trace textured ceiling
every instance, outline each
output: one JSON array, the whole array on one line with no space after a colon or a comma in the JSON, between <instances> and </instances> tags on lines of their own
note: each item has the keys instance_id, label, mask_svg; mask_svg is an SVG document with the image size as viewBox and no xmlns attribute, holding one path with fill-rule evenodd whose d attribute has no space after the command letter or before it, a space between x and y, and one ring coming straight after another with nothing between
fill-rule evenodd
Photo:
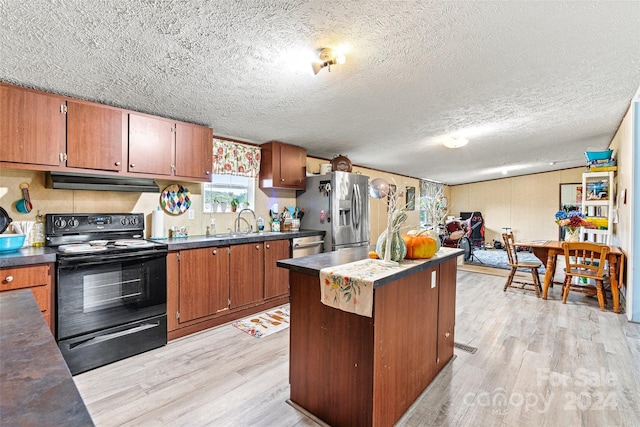
<instances>
[{"instance_id":1,"label":"textured ceiling","mask_svg":"<svg viewBox=\"0 0 640 427\"><path fill-rule=\"evenodd\" d=\"M256 143L277 140L305 147L311 156L329 158L342 153L358 165L451 184L473 182L509 176L581 166L585 163L584 150L607 148L640 83L640 1L480 1L301 1L281 0L259 1L216 0L168 1L0 0L0 81L210 126L216 134ZM314 75L310 63L318 58L319 47L346 47L347 62ZM455 150L444 148L438 141L452 133L472 140L466 147Z\"/></svg>"}]
</instances>

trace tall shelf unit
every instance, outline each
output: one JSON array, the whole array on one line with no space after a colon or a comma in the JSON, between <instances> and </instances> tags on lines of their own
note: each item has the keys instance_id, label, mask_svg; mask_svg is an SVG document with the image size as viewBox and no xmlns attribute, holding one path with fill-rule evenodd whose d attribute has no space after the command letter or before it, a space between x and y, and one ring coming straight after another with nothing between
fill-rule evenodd
<instances>
[{"instance_id":1,"label":"tall shelf unit","mask_svg":"<svg viewBox=\"0 0 640 427\"><path fill-rule=\"evenodd\" d=\"M613 227L615 192L615 188L614 171L607 172L587 172L582 174L582 198L581 209L582 213L586 215L588 220L596 225L597 229L584 228L583 226L580 231L580 240L606 244L611 244Z\"/></svg>"}]
</instances>

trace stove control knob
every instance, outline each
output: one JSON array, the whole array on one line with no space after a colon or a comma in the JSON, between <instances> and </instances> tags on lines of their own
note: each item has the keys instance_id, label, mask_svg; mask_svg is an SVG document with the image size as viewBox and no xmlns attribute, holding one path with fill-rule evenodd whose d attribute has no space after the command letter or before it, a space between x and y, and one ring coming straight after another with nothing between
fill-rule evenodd
<instances>
[{"instance_id":1,"label":"stove control knob","mask_svg":"<svg viewBox=\"0 0 640 427\"><path fill-rule=\"evenodd\" d=\"M66 225L67 224L65 220L60 218L59 218L55 220L54 224L56 228L64 228Z\"/></svg>"},{"instance_id":2,"label":"stove control knob","mask_svg":"<svg viewBox=\"0 0 640 427\"><path fill-rule=\"evenodd\" d=\"M129 224L129 220L126 218L122 218L120 222L122 226L123 225L127 225Z\"/></svg>"},{"instance_id":3,"label":"stove control knob","mask_svg":"<svg viewBox=\"0 0 640 427\"><path fill-rule=\"evenodd\" d=\"M78 219L73 218L69 223L69 225L71 228L75 228L79 226L79 222Z\"/></svg>"},{"instance_id":4,"label":"stove control knob","mask_svg":"<svg viewBox=\"0 0 640 427\"><path fill-rule=\"evenodd\" d=\"M139 221L137 217L131 217L130 221L129 219L130 224L134 225L138 225Z\"/></svg>"}]
</instances>

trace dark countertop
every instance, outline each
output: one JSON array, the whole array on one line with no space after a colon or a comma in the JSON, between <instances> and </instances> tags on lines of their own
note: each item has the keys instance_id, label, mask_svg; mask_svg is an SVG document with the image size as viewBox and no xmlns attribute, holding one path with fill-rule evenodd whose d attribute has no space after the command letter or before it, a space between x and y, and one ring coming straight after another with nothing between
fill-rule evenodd
<instances>
[{"instance_id":1,"label":"dark countertop","mask_svg":"<svg viewBox=\"0 0 640 427\"><path fill-rule=\"evenodd\" d=\"M239 244L278 240L283 240L301 237L324 235L324 231L310 230L303 230L295 232L274 232L250 233L246 234L240 233L233 233L230 235L222 233L210 236L190 236L186 238L172 238L161 240L155 240L155 241L168 244L168 250L177 250L192 249Z\"/></svg>"},{"instance_id":2,"label":"dark countertop","mask_svg":"<svg viewBox=\"0 0 640 427\"><path fill-rule=\"evenodd\" d=\"M277 261L278 266L305 274L319 277L320 270L326 268L366 259L372 247L359 247L346 249L298 258L295 258ZM442 247L435 256L427 260L424 263L400 270L396 273L374 282L374 287L376 287L420 271L438 264L445 260L463 255L464 251L461 249Z\"/></svg>"},{"instance_id":3,"label":"dark countertop","mask_svg":"<svg viewBox=\"0 0 640 427\"><path fill-rule=\"evenodd\" d=\"M73 380L69 370L30 290L21 290L0 293L0 382L0 412L2 425L21 426L94 426L92 420Z\"/></svg>"},{"instance_id":4,"label":"dark countertop","mask_svg":"<svg viewBox=\"0 0 640 427\"><path fill-rule=\"evenodd\" d=\"M28 247L16 251L0 252L0 268L37 264L54 263L56 260L56 250L46 247Z\"/></svg>"}]
</instances>

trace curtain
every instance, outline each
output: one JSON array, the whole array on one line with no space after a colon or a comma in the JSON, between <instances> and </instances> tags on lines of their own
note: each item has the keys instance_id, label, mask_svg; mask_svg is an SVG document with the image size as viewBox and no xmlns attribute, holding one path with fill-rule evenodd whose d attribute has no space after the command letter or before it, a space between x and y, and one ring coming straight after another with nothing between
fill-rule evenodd
<instances>
[{"instance_id":1,"label":"curtain","mask_svg":"<svg viewBox=\"0 0 640 427\"><path fill-rule=\"evenodd\" d=\"M213 138L213 174L224 174L237 175L254 178L258 177L260 166L260 148L256 146L247 145L232 141Z\"/></svg>"}]
</instances>

